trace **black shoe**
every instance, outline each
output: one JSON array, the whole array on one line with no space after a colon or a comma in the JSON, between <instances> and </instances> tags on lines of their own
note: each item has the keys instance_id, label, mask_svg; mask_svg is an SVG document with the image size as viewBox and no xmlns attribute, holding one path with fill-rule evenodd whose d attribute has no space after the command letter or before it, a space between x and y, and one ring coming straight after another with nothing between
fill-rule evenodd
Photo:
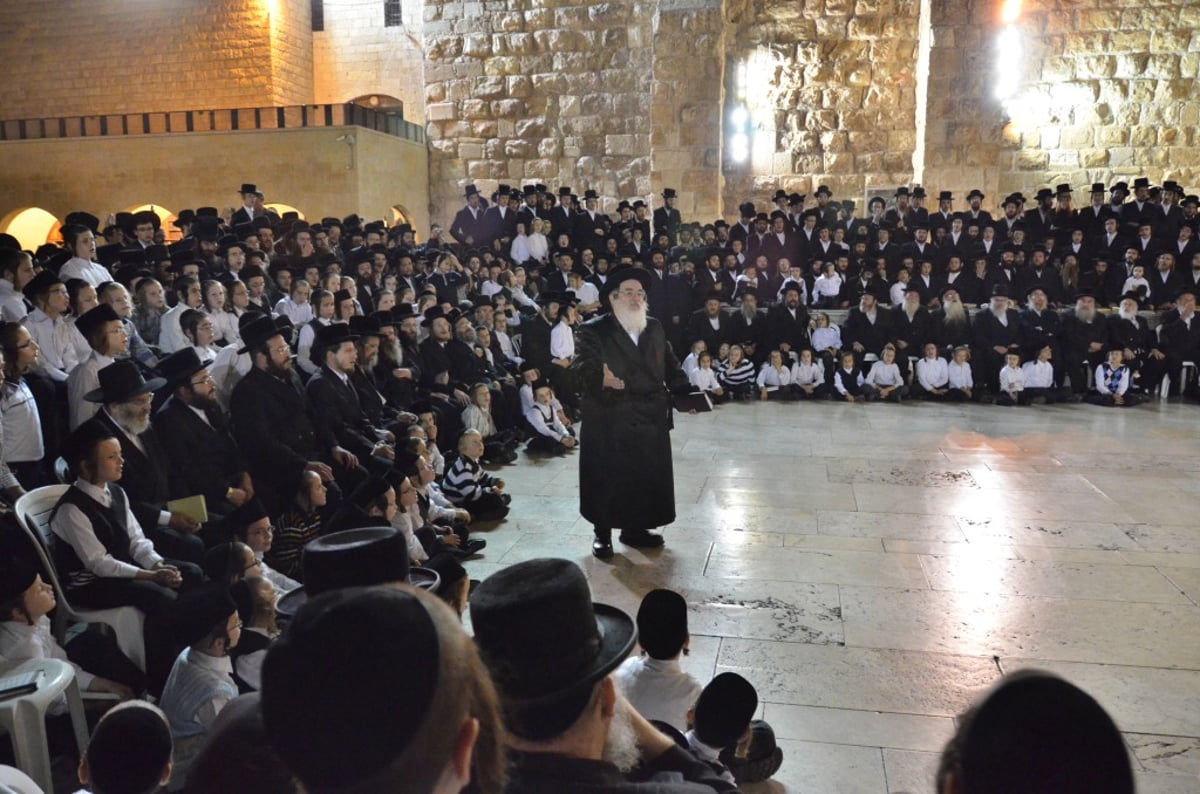
<instances>
[{"instance_id":1,"label":"black shoe","mask_svg":"<svg viewBox=\"0 0 1200 794\"><path fill-rule=\"evenodd\" d=\"M468 555L473 555L478 553L487 546L487 541L483 539L470 539L465 544L463 548Z\"/></svg>"},{"instance_id":2,"label":"black shoe","mask_svg":"<svg viewBox=\"0 0 1200 794\"><path fill-rule=\"evenodd\" d=\"M614 553L613 547L610 539L605 539L597 538L593 541L592 548L592 552L595 557L599 559L608 559L612 557Z\"/></svg>"},{"instance_id":3,"label":"black shoe","mask_svg":"<svg viewBox=\"0 0 1200 794\"><path fill-rule=\"evenodd\" d=\"M639 548L659 548L663 546L665 542L663 536L654 534L644 529L642 530L625 530L620 533L619 539L623 544Z\"/></svg>"}]
</instances>

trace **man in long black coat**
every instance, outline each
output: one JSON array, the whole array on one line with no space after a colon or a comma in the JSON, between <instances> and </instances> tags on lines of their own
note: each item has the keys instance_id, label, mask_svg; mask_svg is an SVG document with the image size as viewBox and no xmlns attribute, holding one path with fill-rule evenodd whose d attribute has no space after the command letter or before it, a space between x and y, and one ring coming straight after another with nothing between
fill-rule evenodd
<instances>
[{"instance_id":1,"label":"man in long black coat","mask_svg":"<svg viewBox=\"0 0 1200 794\"><path fill-rule=\"evenodd\" d=\"M1063 334L1067 376L1070 380L1072 392L1077 395L1083 395L1088 389L1087 376L1089 371L1093 371L1105 360L1109 338L1106 316L1097 313L1095 297L1087 293L1080 293L1075 296L1075 308L1063 318Z\"/></svg>"},{"instance_id":2,"label":"man in long black coat","mask_svg":"<svg viewBox=\"0 0 1200 794\"><path fill-rule=\"evenodd\" d=\"M621 528L620 541L630 546L659 547L664 539L648 530L674 522L675 508L670 435L672 406L668 386L675 387L686 381L660 322L646 315L645 298L650 276L643 269L619 268L610 275L601 294L601 302L609 311L579 327L573 370L577 373L583 397L583 420L580 443L580 512L595 528L594 555L603 559L613 555L611 539L612 528Z\"/></svg>"},{"instance_id":3,"label":"man in long black coat","mask_svg":"<svg viewBox=\"0 0 1200 794\"><path fill-rule=\"evenodd\" d=\"M989 305L980 309L972 320L973 338L971 363L973 378L977 387L983 386L992 393L999 392L999 374L1008 353L1020 353L1021 327L1019 313L1010 307L1009 293L1001 284L994 289Z\"/></svg>"}]
</instances>

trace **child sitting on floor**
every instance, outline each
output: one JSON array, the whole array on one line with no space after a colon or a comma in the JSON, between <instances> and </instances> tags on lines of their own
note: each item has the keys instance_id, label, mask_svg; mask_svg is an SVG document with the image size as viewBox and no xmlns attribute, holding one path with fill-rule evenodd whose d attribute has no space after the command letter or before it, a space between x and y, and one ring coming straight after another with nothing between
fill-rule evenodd
<instances>
[{"instance_id":1,"label":"child sitting on floor","mask_svg":"<svg viewBox=\"0 0 1200 794\"><path fill-rule=\"evenodd\" d=\"M916 363L912 392L915 396L934 401L949 399L949 372L948 363L938 355L936 343L930 342L924 346L924 357Z\"/></svg>"},{"instance_id":2,"label":"child sitting on floor","mask_svg":"<svg viewBox=\"0 0 1200 794\"><path fill-rule=\"evenodd\" d=\"M699 356L696 369L689 376L689 381L695 390L706 394L715 402L725 399L726 395L718 376L712 365L713 361L712 356L707 352L701 352Z\"/></svg>"},{"instance_id":3,"label":"child sitting on floor","mask_svg":"<svg viewBox=\"0 0 1200 794\"><path fill-rule=\"evenodd\" d=\"M878 392L874 387L866 383L865 378L860 367L856 363L853 352L846 352L841 355L841 366L836 369L834 376L834 386L839 398L851 403L862 401L870 401L878 398Z\"/></svg>"},{"instance_id":4,"label":"child sitting on floor","mask_svg":"<svg viewBox=\"0 0 1200 794\"><path fill-rule=\"evenodd\" d=\"M1000 393L996 400L996 404L1005 406L1028 405L1028 400L1024 394L1024 372L1021 368L1020 356L1015 353L1008 353L1005 357L1005 364L999 373Z\"/></svg>"},{"instance_id":5,"label":"child sitting on floor","mask_svg":"<svg viewBox=\"0 0 1200 794\"><path fill-rule=\"evenodd\" d=\"M698 339L692 343L690 352L681 365L683 372L690 378L692 373L698 368L700 355L707 351L706 342Z\"/></svg>"},{"instance_id":6,"label":"child sitting on floor","mask_svg":"<svg viewBox=\"0 0 1200 794\"><path fill-rule=\"evenodd\" d=\"M562 454L575 447L577 443L571 431L564 425L554 409L552 388L547 381L541 380L532 385L536 401L524 416L534 432L526 446L527 451L539 453Z\"/></svg>"},{"instance_id":7,"label":"child sitting on floor","mask_svg":"<svg viewBox=\"0 0 1200 794\"><path fill-rule=\"evenodd\" d=\"M947 365L948 384L947 399L954 402L970 401L974 398L973 391L973 376L969 362L970 351L967 346L960 345L954 349L952 359Z\"/></svg>"},{"instance_id":8,"label":"child sitting on floor","mask_svg":"<svg viewBox=\"0 0 1200 794\"><path fill-rule=\"evenodd\" d=\"M896 349L891 343L883 345L882 358L874 362L865 379L866 384L877 389L879 399L891 401L898 403L908 395L909 389L905 383L895 359Z\"/></svg>"},{"instance_id":9,"label":"child sitting on floor","mask_svg":"<svg viewBox=\"0 0 1200 794\"><path fill-rule=\"evenodd\" d=\"M730 345L728 360L723 364L718 373L719 380L724 388L733 400L742 400L751 399L756 391L754 364L745 357L743 349L740 345Z\"/></svg>"},{"instance_id":10,"label":"child sitting on floor","mask_svg":"<svg viewBox=\"0 0 1200 794\"><path fill-rule=\"evenodd\" d=\"M1024 383L1024 397L1027 403L1042 402L1049 404L1071 400L1071 389L1062 389L1055 387L1053 367L1051 363L1052 351L1050 345L1045 345L1039 351L1036 359L1025 363L1022 367Z\"/></svg>"},{"instance_id":11,"label":"child sitting on floor","mask_svg":"<svg viewBox=\"0 0 1200 794\"><path fill-rule=\"evenodd\" d=\"M789 368L784 366L783 355L780 350L771 350L768 361L764 363L758 375L757 380L760 400L775 400L792 399L793 395L791 372Z\"/></svg>"},{"instance_id":12,"label":"child sitting on floor","mask_svg":"<svg viewBox=\"0 0 1200 794\"><path fill-rule=\"evenodd\" d=\"M1131 369L1123 363L1124 352L1122 348L1115 348L1108 351L1108 360L1096 368L1094 392L1087 397L1087 402L1095 405L1127 407L1140 404L1143 400L1143 395L1130 391Z\"/></svg>"},{"instance_id":13,"label":"child sitting on floor","mask_svg":"<svg viewBox=\"0 0 1200 794\"><path fill-rule=\"evenodd\" d=\"M799 352L799 360L792 366L791 375L793 392L797 399L813 399L826 397L829 393L825 380L825 367L822 362L814 360L813 350L805 349Z\"/></svg>"},{"instance_id":14,"label":"child sitting on floor","mask_svg":"<svg viewBox=\"0 0 1200 794\"><path fill-rule=\"evenodd\" d=\"M497 521L507 516L512 498L504 492L505 482L484 472L479 461L483 453L483 440L477 431L465 430L460 437L458 445L458 456L448 468L443 481L443 491L453 504L470 511L478 521Z\"/></svg>"},{"instance_id":15,"label":"child sitting on floor","mask_svg":"<svg viewBox=\"0 0 1200 794\"><path fill-rule=\"evenodd\" d=\"M490 464L511 464L517 460L515 434L510 431L498 432L491 410L491 393L487 383L477 383L471 388L470 395L471 403L463 410L462 419L464 427L478 431L484 439L485 449L484 462Z\"/></svg>"}]
</instances>

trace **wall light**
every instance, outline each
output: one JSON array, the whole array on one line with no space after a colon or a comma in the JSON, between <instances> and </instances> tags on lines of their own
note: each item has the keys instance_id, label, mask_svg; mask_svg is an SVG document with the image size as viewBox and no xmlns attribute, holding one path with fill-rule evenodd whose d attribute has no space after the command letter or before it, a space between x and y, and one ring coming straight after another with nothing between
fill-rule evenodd
<instances>
[{"instance_id":1,"label":"wall light","mask_svg":"<svg viewBox=\"0 0 1200 794\"><path fill-rule=\"evenodd\" d=\"M1020 33L1016 26L1021 14L1021 0L1004 0L1001 10L1000 18L1004 27L996 36L996 61L1000 65L995 88L995 97L1001 101L1009 99L1016 93L1019 86L1019 66L1023 57L1023 47Z\"/></svg>"}]
</instances>

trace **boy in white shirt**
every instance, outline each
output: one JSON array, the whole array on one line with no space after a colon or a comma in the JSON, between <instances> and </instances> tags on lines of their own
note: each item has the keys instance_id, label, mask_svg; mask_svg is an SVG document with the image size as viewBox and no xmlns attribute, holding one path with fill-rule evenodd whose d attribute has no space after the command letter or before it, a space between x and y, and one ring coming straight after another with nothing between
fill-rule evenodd
<instances>
[{"instance_id":1,"label":"boy in white shirt","mask_svg":"<svg viewBox=\"0 0 1200 794\"><path fill-rule=\"evenodd\" d=\"M915 370L915 378L912 389L914 395L929 400L938 401L948 399L949 387L949 370L948 363L938 355L936 343L926 343L924 350L924 357L917 362Z\"/></svg>"},{"instance_id":2,"label":"boy in white shirt","mask_svg":"<svg viewBox=\"0 0 1200 794\"><path fill-rule=\"evenodd\" d=\"M825 383L825 366L823 362L814 361L813 350L805 349L799 352L799 360L793 364L791 371L792 388L796 399L809 399L822 398L828 396L828 389Z\"/></svg>"},{"instance_id":3,"label":"boy in white shirt","mask_svg":"<svg viewBox=\"0 0 1200 794\"><path fill-rule=\"evenodd\" d=\"M832 262L825 262L822 274L814 280L813 291L813 306L824 309L832 309L837 308L837 303L843 283L843 279L836 271L836 265Z\"/></svg>"},{"instance_id":4,"label":"boy in white shirt","mask_svg":"<svg viewBox=\"0 0 1200 794\"><path fill-rule=\"evenodd\" d=\"M525 417L535 433L527 442L526 449L531 452L562 454L575 447L577 443L572 433L561 421L554 409L551 385L543 380L532 384L535 400L534 405L526 412Z\"/></svg>"},{"instance_id":5,"label":"boy in white shirt","mask_svg":"<svg viewBox=\"0 0 1200 794\"><path fill-rule=\"evenodd\" d=\"M717 373L712 367L712 357L707 351L701 351L697 359L697 366L689 375L689 381L694 389L707 393L715 402L725 398L725 392L720 383Z\"/></svg>"},{"instance_id":6,"label":"boy in white shirt","mask_svg":"<svg viewBox=\"0 0 1200 794\"><path fill-rule=\"evenodd\" d=\"M1022 367L1024 379L1024 396L1027 402L1031 404L1036 402L1050 404L1058 402L1071 401L1071 389L1062 390L1055 388L1053 368L1051 363L1052 351L1050 346L1046 345L1039 351L1036 359L1025 363Z\"/></svg>"},{"instance_id":7,"label":"boy in white shirt","mask_svg":"<svg viewBox=\"0 0 1200 794\"><path fill-rule=\"evenodd\" d=\"M680 365L683 371L690 379L692 372L698 368L700 354L706 352L707 348L704 340L698 339L692 343L690 352Z\"/></svg>"},{"instance_id":8,"label":"boy in white shirt","mask_svg":"<svg viewBox=\"0 0 1200 794\"><path fill-rule=\"evenodd\" d=\"M1021 367L1020 356L1015 353L1008 353L1005 357L1005 365L1001 370L999 374L1000 393L996 400L996 404L1005 406L1028 405L1029 401L1024 392L1024 372Z\"/></svg>"},{"instance_id":9,"label":"boy in white shirt","mask_svg":"<svg viewBox=\"0 0 1200 794\"><path fill-rule=\"evenodd\" d=\"M961 345L954 349L951 361L947 364L948 384L947 399L954 402L970 401L974 399L973 387L973 376L969 362L969 347Z\"/></svg>"},{"instance_id":10,"label":"boy in white shirt","mask_svg":"<svg viewBox=\"0 0 1200 794\"><path fill-rule=\"evenodd\" d=\"M760 400L779 400L792 398L791 379L791 370L784 366L783 355L780 350L772 350L769 355L769 360L763 364L757 377L757 382Z\"/></svg>"},{"instance_id":11,"label":"boy in white shirt","mask_svg":"<svg viewBox=\"0 0 1200 794\"><path fill-rule=\"evenodd\" d=\"M909 392L909 388L905 383L898 366L895 362L895 347L889 343L884 346L882 353L882 358L874 362L866 377L866 383L878 390L878 399L899 403Z\"/></svg>"},{"instance_id":12,"label":"boy in white shirt","mask_svg":"<svg viewBox=\"0 0 1200 794\"><path fill-rule=\"evenodd\" d=\"M661 720L683 733L688 727L687 713L696 703L703 689L699 681L681 668L680 657L687 654L690 641L687 617L687 604L682 596L670 589L654 589L644 597L637 613L638 641L642 649L642 655L627 658L612 675L619 691L639 713L648 719Z\"/></svg>"}]
</instances>

